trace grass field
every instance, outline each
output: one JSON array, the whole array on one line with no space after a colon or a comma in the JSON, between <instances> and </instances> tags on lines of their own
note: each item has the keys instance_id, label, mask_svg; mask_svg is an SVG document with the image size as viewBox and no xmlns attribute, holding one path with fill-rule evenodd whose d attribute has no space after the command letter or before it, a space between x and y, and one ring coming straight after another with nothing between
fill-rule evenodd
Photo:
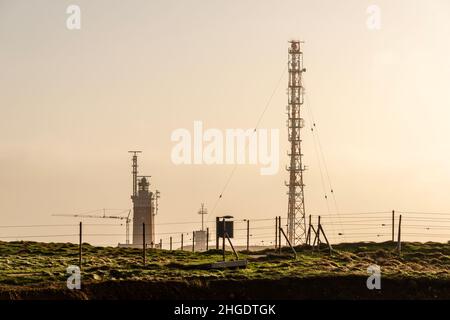
<instances>
[{"instance_id":1,"label":"grass field","mask_svg":"<svg viewBox=\"0 0 450 320\"><path fill-rule=\"evenodd\" d=\"M180 298L189 293L194 298L224 298L242 297L251 299L256 297L273 298L374 298L394 297L398 288L398 298L420 298L433 299L450 297L450 244L432 243L402 243L402 254L397 253L393 243L357 243L336 245L331 256L325 251L319 253L305 247L298 247L297 259L293 259L289 249L285 247L281 255L275 250L265 250L248 254L240 253L241 258L249 259L248 267L244 269L222 270L207 269L208 264L222 260L221 252L214 250L195 253L183 251L148 250L144 267L142 260L142 250L129 248L97 247L83 244L82 290L78 293L72 292L66 288L67 266L78 264L78 246L73 244L25 242L0 242L0 298L45 298L49 297L76 298L120 298L126 292L132 292L126 298ZM366 288L367 267L373 264L381 266L382 289L377 293ZM141 296L137 295L133 287L148 286L140 289L147 291ZM223 295L209 292L218 285ZM230 260L234 257L228 251L226 259Z\"/></svg>"}]
</instances>

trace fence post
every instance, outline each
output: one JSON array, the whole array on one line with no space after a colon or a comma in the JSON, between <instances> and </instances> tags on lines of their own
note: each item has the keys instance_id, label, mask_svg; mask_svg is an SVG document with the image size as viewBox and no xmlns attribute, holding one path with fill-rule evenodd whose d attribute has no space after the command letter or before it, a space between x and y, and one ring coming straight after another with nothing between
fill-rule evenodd
<instances>
[{"instance_id":1,"label":"fence post","mask_svg":"<svg viewBox=\"0 0 450 320\"><path fill-rule=\"evenodd\" d=\"M184 234L182 232L181 237L181 249L183 252L184 248L184 243L183 242L184 238Z\"/></svg>"},{"instance_id":2,"label":"fence post","mask_svg":"<svg viewBox=\"0 0 450 320\"><path fill-rule=\"evenodd\" d=\"M251 221L247 220L247 253L249 253L249 245L250 229L250 222Z\"/></svg>"},{"instance_id":3,"label":"fence post","mask_svg":"<svg viewBox=\"0 0 450 320\"><path fill-rule=\"evenodd\" d=\"M79 267L81 271L82 265L82 223L80 220L79 227Z\"/></svg>"},{"instance_id":4,"label":"fence post","mask_svg":"<svg viewBox=\"0 0 450 320\"><path fill-rule=\"evenodd\" d=\"M222 241L223 257L223 261L225 261L225 218L223 218L223 228Z\"/></svg>"},{"instance_id":5,"label":"fence post","mask_svg":"<svg viewBox=\"0 0 450 320\"><path fill-rule=\"evenodd\" d=\"M279 253L281 253L281 216L279 216L278 219L278 239Z\"/></svg>"},{"instance_id":6,"label":"fence post","mask_svg":"<svg viewBox=\"0 0 450 320\"><path fill-rule=\"evenodd\" d=\"M209 249L209 229L207 226L206 237L206 251L210 250Z\"/></svg>"},{"instance_id":7,"label":"fence post","mask_svg":"<svg viewBox=\"0 0 450 320\"><path fill-rule=\"evenodd\" d=\"M399 218L398 235L398 252L401 253L401 227L402 215L400 214Z\"/></svg>"},{"instance_id":8,"label":"fence post","mask_svg":"<svg viewBox=\"0 0 450 320\"><path fill-rule=\"evenodd\" d=\"M294 257L296 260L297 255L295 250L288 238L281 227L280 227L279 231L283 233L283 237L284 236L287 243L293 252L294 253Z\"/></svg>"},{"instance_id":9,"label":"fence post","mask_svg":"<svg viewBox=\"0 0 450 320\"><path fill-rule=\"evenodd\" d=\"M396 241L395 240L394 230L395 224L395 210L392 210L392 242Z\"/></svg>"},{"instance_id":10,"label":"fence post","mask_svg":"<svg viewBox=\"0 0 450 320\"><path fill-rule=\"evenodd\" d=\"M276 217L275 220L275 250L278 246L278 217Z\"/></svg>"},{"instance_id":11,"label":"fence post","mask_svg":"<svg viewBox=\"0 0 450 320\"><path fill-rule=\"evenodd\" d=\"M219 217L216 217L216 250L220 249L219 248L219 237L217 228L219 223Z\"/></svg>"},{"instance_id":12,"label":"fence post","mask_svg":"<svg viewBox=\"0 0 450 320\"><path fill-rule=\"evenodd\" d=\"M318 227L317 234L318 232L317 239L317 247L319 251L320 249L321 240L320 242L321 223L321 218L322 217L318 216Z\"/></svg>"},{"instance_id":13,"label":"fence post","mask_svg":"<svg viewBox=\"0 0 450 320\"><path fill-rule=\"evenodd\" d=\"M195 252L195 231L193 231L192 236L192 252Z\"/></svg>"},{"instance_id":14,"label":"fence post","mask_svg":"<svg viewBox=\"0 0 450 320\"><path fill-rule=\"evenodd\" d=\"M172 236L170 236L170 251L172 251Z\"/></svg>"},{"instance_id":15,"label":"fence post","mask_svg":"<svg viewBox=\"0 0 450 320\"><path fill-rule=\"evenodd\" d=\"M311 215L309 215L309 220L308 235L307 242L310 246L311 244L311 228L312 224L311 219Z\"/></svg>"},{"instance_id":16,"label":"fence post","mask_svg":"<svg viewBox=\"0 0 450 320\"><path fill-rule=\"evenodd\" d=\"M146 261L146 249L145 232L145 223L142 224L143 230L142 228L143 232L143 263L145 267Z\"/></svg>"},{"instance_id":17,"label":"fence post","mask_svg":"<svg viewBox=\"0 0 450 320\"><path fill-rule=\"evenodd\" d=\"M234 254L237 260L239 259L239 257L236 251L237 250L235 250L230 238L229 237L227 233L225 233L224 236L226 236L227 239Z\"/></svg>"}]
</instances>

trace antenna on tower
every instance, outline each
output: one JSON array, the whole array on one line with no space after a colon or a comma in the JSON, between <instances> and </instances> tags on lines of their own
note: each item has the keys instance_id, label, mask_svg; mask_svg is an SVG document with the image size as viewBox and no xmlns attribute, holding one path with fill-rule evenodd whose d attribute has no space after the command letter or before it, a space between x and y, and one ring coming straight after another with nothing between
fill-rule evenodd
<instances>
[{"instance_id":1,"label":"antenna on tower","mask_svg":"<svg viewBox=\"0 0 450 320\"><path fill-rule=\"evenodd\" d=\"M208 214L207 210L204 205L204 203L202 203L201 206L200 211L199 209L198 214L200 214L202 218L202 227L201 231L204 231L204 215Z\"/></svg>"},{"instance_id":2,"label":"antenna on tower","mask_svg":"<svg viewBox=\"0 0 450 320\"><path fill-rule=\"evenodd\" d=\"M302 163L301 141L301 129L304 125L304 121L301 117L301 107L303 104L304 88L302 82L302 74L307 71L303 66L303 54L300 47L301 41L294 40L289 42L290 46L288 50L288 69L289 73L288 88L288 105L287 109L288 113L288 139L290 143L290 151L288 154L290 158L290 165L286 168L289 173L288 193L288 223L287 228L289 241L293 244L300 244L306 242L306 231L305 210L304 193L303 172L306 169Z\"/></svg>"},{"instance_id":3,"label":"antenna on tower","mask_svg":"<svg viewBox=\"0 0 450 320\"><path fill-rule=\"evenodd\" d=\"M153 214L156 215L158 214L159 202L160 195L160 191L158 190L156 190L153 196L154 201L154 205L155 209Z\"/></svg>"},{"instance_id":4,"label":"antenna on tower","mask_svg":"<svg viewBox=\"0 0 450 320\"><path fill-rule=\"evenodd\" d=\"M128 152L133 154L132 161L132 168L133 186L133 190L132 197L138 196L137 195L137 176L138 172L137 167L138 169L137 159L137 155L138 153L142 153L142 151L128 151Z\"/></svg>"}]
</instances>

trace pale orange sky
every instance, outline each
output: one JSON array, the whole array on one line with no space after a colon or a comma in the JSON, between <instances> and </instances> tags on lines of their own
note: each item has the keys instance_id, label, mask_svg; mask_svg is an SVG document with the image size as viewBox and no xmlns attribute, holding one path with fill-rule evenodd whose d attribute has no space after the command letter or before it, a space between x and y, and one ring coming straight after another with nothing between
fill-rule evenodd
<instances>
[{"instance_id":1,"label":"pale orange sky","mask_svg":"<svg viewBox=\"0 0 450 320\"><path fill-rule=\"evenodd\" d=\"M360 1L222 1L32 1L0 0L0 225L73 223L77 220L51 217L55 213L76 213L102 208L130 208L131 179L129 150L142 149L140 173L152 175L151 184L162 192L157 223L200 220L197 211L202 201L212 208L232 169L232 165L175 166L170 159L172 131L178 128L192 129L193 121L201 120L207 128L253 128L286 65L288 40L295 38L304 40L306 103L313 111L340 212L355 212L401 210L432 212L450 212L450 126L450 98L447 87L450 81L450 1ZM280 170L276 176L260 176L258 166L239 166L214 214L232 213L238 219L269 218L287 214L286 175L284 168L287 163L286 96L287 77L284 77L259 127L281 129ZM310 168L305 175L306 210L312 214L327 212L311 134L304 130L304 162ZM66 9L71 3L81 6L81 30L66 30ZM372 4L381 7L381 29L373 32L366 27L367 7ZM0 233L11 235L39 234L43 230L5 229ZM90 242L104 244L124 242L123 235L107 239L91 238ZM192 230L194 225L173 227L161 226L156 232ZM96 227L92 232L110 232L107 228Z\"/></svg>"}]
</instances>

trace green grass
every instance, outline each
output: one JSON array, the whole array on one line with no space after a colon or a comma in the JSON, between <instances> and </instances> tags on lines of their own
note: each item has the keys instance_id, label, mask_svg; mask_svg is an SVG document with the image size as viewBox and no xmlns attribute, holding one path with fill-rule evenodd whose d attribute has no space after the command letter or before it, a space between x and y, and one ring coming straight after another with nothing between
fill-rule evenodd
<instances>
[{"instance_id":1,"label":"green grass","mask_svg":"<svg viewBox=\"0 0 450 320\"><path fill-rule=\"evenodd\" d=\"M240 253L241 257L249 260L248 268L236 270L209 270L204 266L222 259L221 252L215 250L199 253L183 251L147 250L146 263L143 267L142 258L142 250L129 248L95 247L88 244L83 244L83 268L82 273L83 281L100 282L110 280L145 280L149 281L168 280L197 281L220 279L238 280L243 279L275 279L296 277L300 278L335 275L367 275L367 267L372 264L379 264L383 277L402 278L415 278L420 277L450 279L450 244L432 243L403 243L401 256L396 252L393 243L360 243L342 244L335 246L331 257L325 252L313 252L308 248L297 248L298 252L297 259L293 260L287 247L280 256L275 250L265 250L247 255ZM73 244L59 243L13 242L0 242L0 286L31 286L47 284L52 285L57 284L64 285L67 278L66 269L69 265L78 265L78 246ZM228 251L226 259L232 259L232 255Z\"/></svg>"}]
</instances>

